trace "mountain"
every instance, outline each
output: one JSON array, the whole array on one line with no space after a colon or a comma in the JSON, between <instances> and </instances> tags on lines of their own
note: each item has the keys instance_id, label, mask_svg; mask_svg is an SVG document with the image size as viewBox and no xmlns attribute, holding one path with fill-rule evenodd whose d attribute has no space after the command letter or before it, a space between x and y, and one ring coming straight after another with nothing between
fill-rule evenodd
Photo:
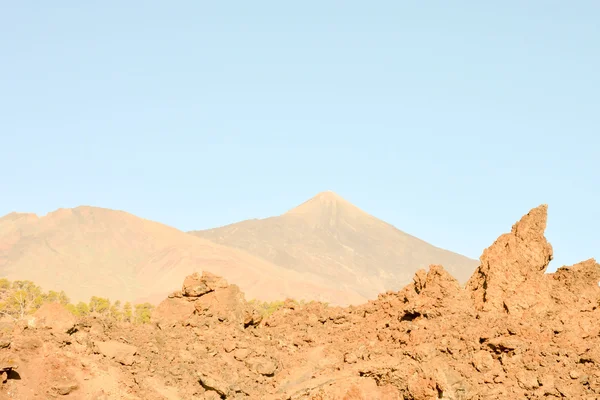
<instances>
[{"instance_id":1,"label":"mountain","mask_svg":"<svg viewBox=\"0 0 600 400\"><path fill-rule=\"evenodd\" d=\"M355 292L367 299L376 298L377 294L389 290L398 290L411 281L416 270L427 267L431 264L440 264L462 283L466 282L478 265L478 261L434 246L406 233L358 208L331 191L321 193L306 202L282 215L263 219L253 219L214 229L189 232L194 235L224 245L241 249L288 270L300 272L308 272L322 277L336 290Z\"/></svg>"},{"instance_id":2,"label":"mountain","mask_svg":"<svg viewBox=\"0 0 600 400\"><path fill-rule=\"evenodd\" d=\"M307 271L300 272L278 266L265 259L258 258L242 250L224 246L186 233L165 225L140 218L125 212L93 207L82 206L72 209L60 209L42 217L32 214L12 213L0 218L0 276L13 280L32 280L46 290L64 290L73 301L88 300L92 295L106 297L112 300L157 302L173 291L181 288L181 280L192 272L205 270L221 275L244 290L249 298L272 300L288 297L320 300L343 304L360 302L364 298L352 292L332 289L323 278Z\"/></svg>"},{"instance_id":3,"label":"mountain","mask_svg":"<svg viewBox=\"0 0 600 400\"><path fill-rule=\"evenodd\" d=\"M438 248L407 234L368 214L331 192L324 192L281 216L258 220L251 220L215 229L188 233L120 211L84 206L71 209L60 209L42 217L32 214L12 213L0 218L0 276L13 280L31 280L48 290L65 290L73 301L88 300L92 295L106 297L112 300L157 302L169 293L180 288L181 280L187 275L205 270L222 276L242 289L248 297L267 301L287 298L324 301L337 305L357 304L376 297L379 292L399 289L409 282L416 270L432 264L441 264L461 282L465 282L479 263L474 260Z\"/></svg>"}]
</instances>

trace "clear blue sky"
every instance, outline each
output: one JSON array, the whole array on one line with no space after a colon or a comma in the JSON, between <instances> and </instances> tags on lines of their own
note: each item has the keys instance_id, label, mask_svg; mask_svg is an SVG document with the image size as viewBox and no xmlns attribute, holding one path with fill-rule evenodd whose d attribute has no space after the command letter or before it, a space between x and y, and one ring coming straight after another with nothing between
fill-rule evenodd
<instances>
[{"instance_id":1,"label":"clear blue sky","mask_svg":"<svg viewBox=\"0 0 600 400\"><path fill-rule=\"evenodd\" d=\"M324 190L332 190L365 210L429 242L475 258L533 206L549 203L548 236L556 251L552 269L595 256L600 258L600 165L600 3L596 1L410 2L387 1L219 2L109 1L97 2L53 1L49 2L6 2L0 14L0 214L16 211L44 214L60 207L92 205L124 210L186 230L212 227L250 218L279 214Z\"/></svg>"}]
</instances>

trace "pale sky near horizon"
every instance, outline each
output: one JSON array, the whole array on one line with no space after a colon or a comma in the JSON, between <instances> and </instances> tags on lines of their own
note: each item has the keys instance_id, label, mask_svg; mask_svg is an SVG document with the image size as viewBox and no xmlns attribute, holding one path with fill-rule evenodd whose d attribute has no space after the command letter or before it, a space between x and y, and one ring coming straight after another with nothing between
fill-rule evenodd
<instances>
[{"instance_id":1,"label":"pale sky near horizon","mask_svg":"<svg viewBox=\"0 0 600 400\"><path fill-rule=\"evenodd\" d=\"M48 2L5 2L0 15L0 215L15 211L43 214L58 208L91 205L123 210L185 230L209 228L251 218L280 214L324 190L332 190L364 210L432 244L475 258L529 209L545 202L550 206L547 235L556 252L550 270L592 257L600 258L600 168L597 161L600 144L600 3L596 1L410 2L384 1L224 2L104 1L99 3L56 1Z\"/></svg>"}]
</instances>

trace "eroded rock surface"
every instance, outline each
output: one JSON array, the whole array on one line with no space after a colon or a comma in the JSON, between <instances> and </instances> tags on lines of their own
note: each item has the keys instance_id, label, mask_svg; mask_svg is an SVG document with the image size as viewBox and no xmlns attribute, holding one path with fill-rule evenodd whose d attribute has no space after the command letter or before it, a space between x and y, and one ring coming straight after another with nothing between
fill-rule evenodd
<instances>
[{"instance_id":1,"label":"eroded rock surface","mask_svg":"<svg viewBox=\"0 0 600 400\"><path fill-rule=\"evenodd\" d=\"M553 255L553 249L544 236L547 220L547 205L542 205L532 210L513 226L511 232L500 236L490 247L485 250L480 258L480 265L467 283L467 288L471 291L477 310L500 311L505 307L504 300L514 294L523 295L525 291L519 290L521 285L525 283L529 285L539 283Z\"/></svg>"},{"instance_id":2,"label":"eroded rock surface","mask_svg":"<svg viewBox=\"0 0 600 400\"><path fill-rule=\"evenodd\" d=\"M96 341L95 344L98 353L99 353L110 359L112 359L123 365L129 366L133 365L134 361L134 357L137 352L137 348L134 346L125 343L121 343L117 341L112 340L105 342Z\"/></svg>"},{"instance_id":3,"label":"eroded rock surface","mask_svg":"<svg viewBox=\"0 0 600 400\"><path fill-rule=\"evenodd\" d=\"M0 369L5 380L0 394L9 392L17 398L54 397L89 399L260 399L272 400L305 399L321 400L412 399L593 399L600 398L600 265L592 259L545 274L553 249L543 236L547 218L547 206L533 209L482 253L480 266L464 288L438 264L417 272L412 283L400 291L384 293L364 305L346 308L330 307L320 303L299 304L289 301L271 315L263 316L247 302L237 286L207 272L186 277L182 290L171 295L155 311L152 324L139 326L92 318L50 326L48 322L31 326L15 325L1 330ZM16 380L6 375L14 369L28 379ZM51 314L64 315L56 309Z\"/></svg>"},{"instance_id":4,"label":"eroded rock surface","mask_svg":"<svg viewBox=\"0 0 600 400\"><path fill-rule=\"evenodd\" d=\"M238 286L229 284L225 279L205 271L201 274L195 273L186 278L181 292L174 293L160 303L153 314L153 322L161 327L181 325L185 325L198 327L203 326L209 327L219 323L231 323L241 328L251 325L257 325L261 319L259 313L253 307L249 306Z\"/></svg>"},{"instance_id":5,"label":"eroded rock surface","mask_svg":"<svg viewBox=\"0 0 600 400\"><path fill-rule=\"evenodd\" d=\"M30 320L30 325L39 328L44 328L51 329L57 332L65 333L69 333L75 330L77 322L76 318L59 303L48 303L42 305L35 313Z\"/></svg>"}]
</instances>

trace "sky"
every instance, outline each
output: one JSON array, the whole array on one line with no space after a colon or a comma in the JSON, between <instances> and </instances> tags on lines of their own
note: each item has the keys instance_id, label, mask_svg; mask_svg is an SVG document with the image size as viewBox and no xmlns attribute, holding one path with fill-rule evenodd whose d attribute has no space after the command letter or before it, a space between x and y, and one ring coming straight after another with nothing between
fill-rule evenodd
<instances>
[{"instance_id":1,"label":"sky","mask_svg":"<svg viewBox=\"0 0 600 400\"><path fill-rule=\"evenodd\" d=\"M243 220L281 214L324 190L332 190L364 210L427 242L475 258L533 206L549 204L548 236L556 254L549 271L600 255L600 169L598 162L600 119L600 2L594 1L413 2L344 0L290 2L102 1L7 2L2 6L0 24L0 216L14 211L44 214L59 208L89 205L123 210L185 230L209 228Z\"/></svg>"}]
</instances>

